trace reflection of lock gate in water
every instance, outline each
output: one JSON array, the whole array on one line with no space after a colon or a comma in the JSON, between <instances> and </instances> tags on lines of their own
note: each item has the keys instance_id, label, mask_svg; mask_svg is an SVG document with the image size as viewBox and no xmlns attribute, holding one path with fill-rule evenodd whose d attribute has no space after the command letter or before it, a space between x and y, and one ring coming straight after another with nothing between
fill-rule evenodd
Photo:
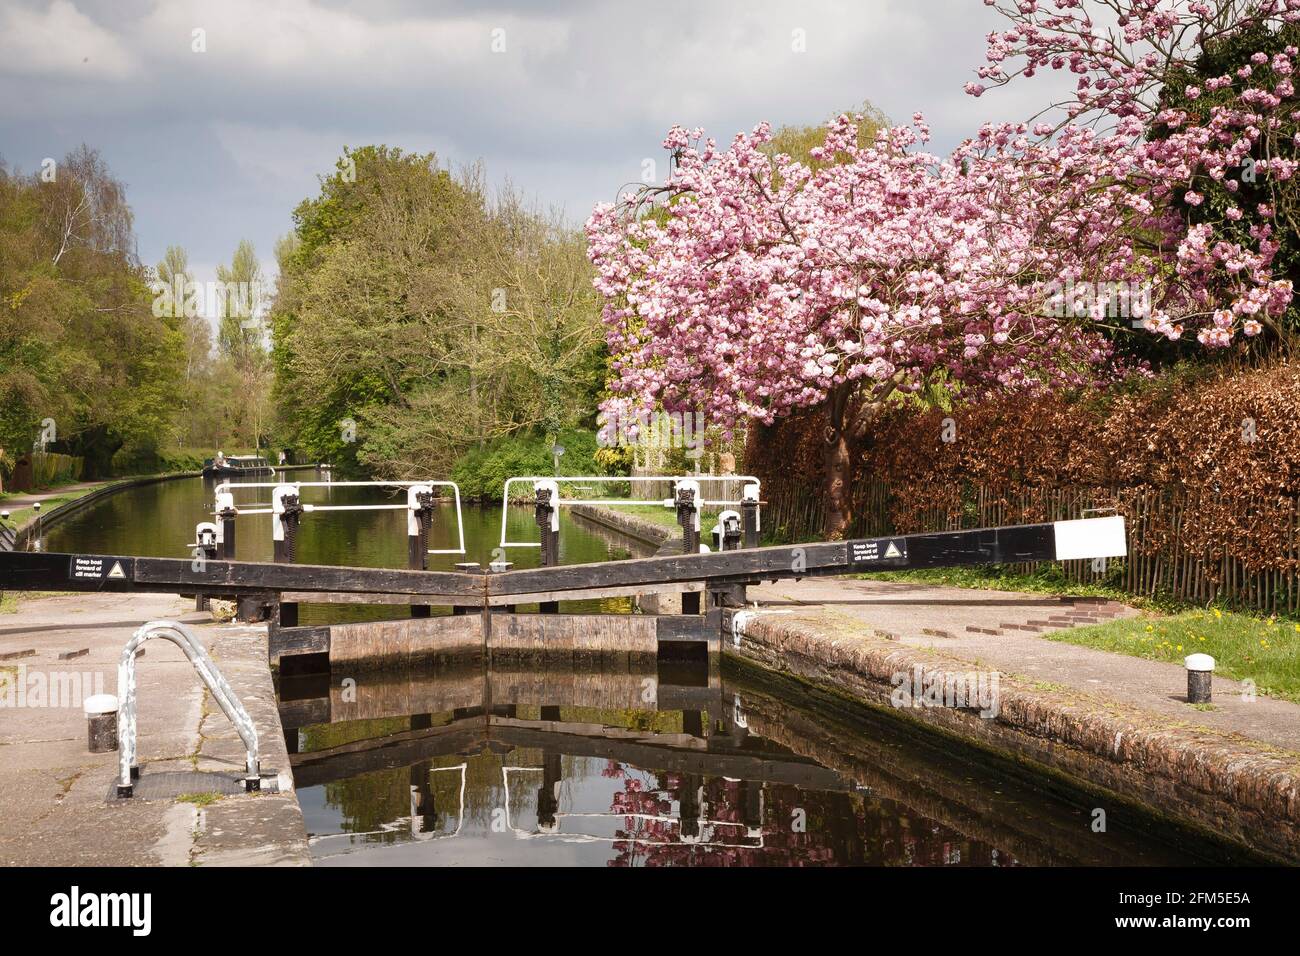
<instances>
[{"instance_id":1,"label":"reflection of lock gate in water","mask_svg":"<svg viewBox=\"0 0 1300 956\"><path fill-rule=\"evenodd\" d=\"M309 837L309 844L314 845L345 838L350 844L367 837L396 835L407 829L411 840L418 844L454 838L460 835L464 824L467 763L461 763L453 766L426 768L429 774L448 771L459 771L460 777L456 826L452 832L439 832L430 829L430 820L434 815L431 808L426 805L428 798L428 788L414 782L410 788L410 815L369 831L350 831L342 833L313 835ZM321 859L347 854L347 849L333 853L320 854Z\"/></svg>"},{"instance_id":2,"label":"reflection of lock gate in water","mask_svg":"<svg viewBox=\"0 0 1300 956\"><path fill-rule=\"evenodd\" d=\"M487 671L466 662L458 668L443 667L416 675L388 675L360 684L346 696L324 675L293 680L281 687L280 716L290 741L297 741L296 727L428 713L413 730L304 753L291 746L290 759L298 789L325 786L354 777L409 766L411 770L412 813L372 831L321 835L313 841L399 835L408 829L422 840L450 835L429 830L434 807L428 772L457 769L465 763L433 768L432 761L493 749L499 753L540 749L545 755L541 767L509 765L503 771L504 803L495 809L505 830L521 838L553 837L560 840L660 845L665 841L562 832L557 825L565 817L597 817L679 825L682 839L666 842L680 845L762 849L763 785L767 783L824 791L855 792L853 779L796 755L755 751L738 704L727 705L717 667L710 668L701 685L658 681L652 712L681 714L681 733L653 733L631 726L593 725L585 715L589 709L621 711L640 698L646 674L658 673L654 664L630 668L627 672L593 671L587 680L568 672L543 672L546 679L530 680L528 671ZM561 810L557 788L561 778L560 753L575 757L600 759L677 774L687 781L720 779L743 783L742 822L712 819L702 809L701 783L684 784L679 815L618 811L583 812ZM512 775L535 772L544 776L537 793L538 829L523 830L510 819ZM535 720L518 716L522 707L537 708ZM346 854L362 848L366 841L349 840ZM742 826L745 833L733 838L724 830ZM565 719L564 706L580 709ZM435 721L435 712L452 719Z\"/></svg>"},{"instance_id":3,"label":"reflection of lock gate in water","mask_svg":"<svg viewBox=\"0 0 1300 956\"><path fill-rule=\"evenodd\" d=\"M703 786L688 780L677 816L629 811L562 811L559 805L559 754L553 754L543 766L501 766L503 799L499 809L505 830L520 840L552 838L562 842L633 844L648 846L678 845L703 848L764 849L765 839L762 823L765 812L763 787L749 780L746 792L753 798L745 801L746 820L714 820L707 818ZM415 782L410 787L411 813L372 830L313 835L309 841L313 846L346 839L348 848L318 855L322 859L344 855L365 847L369 838L408 835L410 847L458 837L464 828L466 775L467 763L446 767L412 767L413 775L455 771L460 773L455 827L449 832L432 829L435 815L428 787ZM679 840L658 840L632 834L605 836L559 830L561 819L603 819L659 823L679 827ZM538 791L538 828L533 830L522 829L511 820L511 774L535 774L544 776ZM743 843L714 838L719 830L743 830Z\"/></svg>"},{"instance_id":4,"label":"reflection of lock gate in water","mask_svg":"<svg viewBox=\"0 0 1300 956\"><path fill-rule=\"evenodd\" d=\"M751 788L757 799L756 822L742 821L711 820L707 818L703 786L688 780L683 787L677 816L617 810L603 811L563 811L559 809L558 790L560 778L549 762L540 767L502 766L504 794L503 806L506 827L519 839L553 838L567 842L636 844L647 846L683 845L703 848L762 849L765 845L762 824L764 806L761 786ZM679 840L656 840L630 834L603 836L560 830L560 820L567 819L615 819L666 824L678 827ZM543 781L539 792L538 829L529 831L516 826L509 820L510 790L509 775L513 773L542 773ZM735 843L713 838L718 829L745 829L744 837L750 842ZM637 791L642 795L651 796L651 791Z\"/></svg>"}]
</instances>

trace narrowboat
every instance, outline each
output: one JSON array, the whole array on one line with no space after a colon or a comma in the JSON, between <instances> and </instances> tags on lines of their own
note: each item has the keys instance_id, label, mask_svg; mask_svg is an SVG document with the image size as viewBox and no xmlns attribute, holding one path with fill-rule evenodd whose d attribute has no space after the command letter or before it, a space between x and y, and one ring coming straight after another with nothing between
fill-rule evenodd
<instances>
[{"instance_id":1,"label":"narrowboat","mask_svg":"<svg viewBox=\"0 0 1300 956\"><path fill-rule=\"evenodd\" d=\"M214 459L206 460L203 471L204 477L220 477L266 475L274 475L274 469L263 456L225 456L219 455Z\"/></svg>"}]
</instances>

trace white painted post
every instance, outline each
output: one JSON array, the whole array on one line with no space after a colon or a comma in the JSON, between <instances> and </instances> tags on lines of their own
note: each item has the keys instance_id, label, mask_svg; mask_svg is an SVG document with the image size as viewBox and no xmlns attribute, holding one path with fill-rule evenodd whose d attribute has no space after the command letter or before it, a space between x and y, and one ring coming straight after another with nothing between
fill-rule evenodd
<instances>
[{"instance_id":1,"label":"white painted post","mask_svg":"<svg viewBox=\"0 0 1300 956\"><path fill-rule=\"evenodd\" d=\"M273 554L275 563L292 563L294 559L295 544L290 538L288 516L291 509L289 499L292 499L294 513L293 520L296 521L301 509L297 501L299 490L295 484L281 484L272 489L272 508ZM278 626L289 627L298 626L298 607L296 603L288 602L278 602ZM296 535L296 524L292 533Z\"/></svg>"},{"instance_id":2,"label":"white painted post","mask_svg":"<svg viewBox=\"0 0 1300 956\"><path fill-rule=\"evenodd\" d=\"M683 530L683 554L691 554L700 553L700 511L699 502L701 498L699 481L691 479L682 479L677 481L674 487L674 497L677 519ZM682 614L699 614L701 609L700 591L683 591L681 595Z\"/></svg>"},{"instance_id":3,"label":"white painted post","mask_svg":"<svg viewBox=\"0 0 1300 956\"><path fill-rule=\"evenodd\" d=\"M1208 654L1196 653L1185 657L1185 666L1187 671L1188 691L1188 702L1194 704L1210 703L1212 696L1212 676L1215 664L1214 658Z\"/></svg>"},{"instance_id":4,"label":"white painted post","mask_svg":"<svg viewBox=\"0 0 1300 956\"><path fill-rule=\"evenodd\" d=\"M535 502L535 518L540 530L541 546L540 553L542 566L557 566L559 562L559 521L560 493L558 483L550 479L543 479L533 482ZM554 601L539 602L539 612L550 614L559 612L559 603Z\"/></svg>"},{"instance_id":5,"label":"white painted post","mask_svg":"<svg viewBox=\"0 0 1300 956\"><path fill-rule=\"evenodd\" d=\"M195 558L201 568L205 567L207 562L217 559L218 542L220 535L220 530L217 524L210 522L201 522L196 525L195 538ZM195 609L199 611L209 610L210 600L206 593L197 593L196 598Z\"/></svg>"},{"instance_id":6,"label":"white painted post","mask_svg":"<svg viewBox=\"0 0 1300 956\"><path fill-rule=\"evenodd\" d=\"M433 490L432 485L416 484L407 488L408 544L408 569L420 571L427 570L427 539L432 506ZM411 617L416 618L423 618L431 616L431 607L427 605L411 605Z\"/></svg>"},{"instance_id":7,"label":"white painted post","mask_svg":"<svg viewBox=\"0 0 1300 956\"><path fill-rule=\"evenodd\" d=\"M721 531L721 536L719 546L721 550L736 550L742 548L742 519L740 513L734 510L725 510L719 514L718 524Z\"/></svg>"},{"instance_id":8,"label":"white painted post","mask_svg":"<svg viewBox=\"0 0 1300 956\"><path fill-rule=\"evenodd\" d=\"M217 491L215 495L215 515L219 520L217 526L217 537L218 553L223 560L229 561L235 559L235 527L234 522L238 512L235 506L233 491Z\"/></svg>"},{"instance_id":9,"label":"white painted post","mask_svg":"<svg viewBox=\"0 0 1300 956\"><path fill-rule=\"evenodd\" d=\"M88 747L90 753L103 753L118 750L118 700L116 696L108 694L98 694L87 697L83 704L83 708L88 724Z\"/></svg>"},{"instance_id":10,"label":"white painted post","mask_svg":"<svg viewBox=\"0 0 1300 956\"><path fill-rule=\"evenodd\" d=\"M289 496L296 496L298 489L293 485L282 484L275 487L271 493L273 514L272 527L275 559L277 562L283 560L286 537L286 525L284 519L286 508L285 498Z\"/></svg>"}]
</instances>

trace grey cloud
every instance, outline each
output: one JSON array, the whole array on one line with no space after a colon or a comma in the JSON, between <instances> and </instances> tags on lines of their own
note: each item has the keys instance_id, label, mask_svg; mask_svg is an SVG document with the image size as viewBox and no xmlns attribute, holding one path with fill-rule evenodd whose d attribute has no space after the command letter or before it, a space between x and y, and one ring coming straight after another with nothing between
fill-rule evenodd
<instances>
[{"instance_id":1,"label":"grey cloud","mask_svg":"<svg viewBox=\"0 0 1300 956\"><path fill-rule=\"evenodd\" d=\"M0 156L28 170L82 142L98 147L129 188L144 261L155 262L169 243L183 243L197 264L226 260L241 237L251 238L266 261L275 238L290 229L292 207L310 193L344 146L376 142L436 152L451 163L485 160L491 178L508 178L546 204L562 206L574 223L639 175L642 158L662 156L658 145L669 125L703 126L721 142L767 118L776 124L816 122L869 98L897 121L923 110L935 130L935 149L947 150L985 120L1021 118L1049 97L1051 82L969 98L960 89L983 59L984 35L996 22L980 0L904 0L608 3L585 0L539 4L516 0L442 2L294 0L272 6L243 0L216 3L24 1L6 6L27 16L81 23L86 46L116 51L131 64L100 75L75 58L0 68ZM207 53L190 53L190 29L207 29ZM507 53L490 52L491 30L506 29ZM791 51L791 30L806 30L807 53Z\"/></svg>"}]
</instances>

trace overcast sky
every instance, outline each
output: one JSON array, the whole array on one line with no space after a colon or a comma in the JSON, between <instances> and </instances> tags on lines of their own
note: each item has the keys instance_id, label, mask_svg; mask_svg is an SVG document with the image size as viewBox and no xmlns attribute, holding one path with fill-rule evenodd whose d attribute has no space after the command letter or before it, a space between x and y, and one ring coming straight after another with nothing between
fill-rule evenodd
<instances>
[{"instance_id":1,"label":"overcast sky","mask_svg":"<svg viewBox=\"0 0 1300 956\"><path fill-rule=\"evenodd\" d=\"M156 263L169 243L185 246L198 279L207 281L243 237L253 241L269 273L274 239L290 230L292 207L317 190L317 175L331 170L343 147L379 143L435 153L452 165L483 159L491 180L507 179L579 224L595 202L615 199L620 186L639 178L645 158L663 159L659 144L670 125L701 126L723 141L765 119L777 125L814 123L869 99L896 121L922 110L934 129L936 149L949 149L987 119L1024 119L1051 91L1038 82L970 98L961 91L983 59L984 35L999 22L981 0L663 0L652 3L584 0L451 0L447 2L322 0L186 2L182 0L0 0L0 154L10 167L30 172L82 142L97 148L128 188L143 262ZM196 30L202 30L205 52L194 52Z\"/></svg>"}]
</instances>

